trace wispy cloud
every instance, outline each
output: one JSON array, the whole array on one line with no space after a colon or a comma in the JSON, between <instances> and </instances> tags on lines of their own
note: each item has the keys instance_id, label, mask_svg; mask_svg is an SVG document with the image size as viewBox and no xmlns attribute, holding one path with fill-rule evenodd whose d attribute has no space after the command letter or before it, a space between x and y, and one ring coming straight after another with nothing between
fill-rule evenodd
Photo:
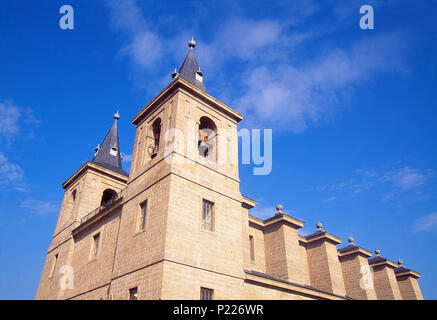
<instances>
[{"instance_id":1,"label":"wispy cloud","mask_svg":"<svg viewBox=\"0 0 437 320\"><path fill-rule=\"evenodd\" d=\"M25 180L24 175L24 171L19 165L12 163L0 152L0 187L4 187L7 189L19 191L28 191L29 188Z\"/></svg>"},{"instance_id":2,"label":"wispy cloud","mask_svg":"<svg viewBox=\"0 0 437 320\"><path fill-rule=\"evenodd\" d=\"M54 202L50 201L44 201L32 199L30 199L23 201L20 205L20 207L25 209L29 211L30 213L35 214L41 216L49 215L50 214L55 213L58 211L58 207Z\"/></svg>"},{"instance_id":3,"label":"wispy cloud","mask_svg":"<svg viewBox=\"0 0 437 320\"><path fill-rule=\"evenodd\" d=\"M13 105L11 101L7 101L0 104L0 135L2 135L9 139L11 138L19 132L19 123L18 121L21 115L19 108Z\"/></svg>"},{"instance_id":4,"label":"wispy cloud","mask_svg":"<svg viewBox=\"0 0 437 320\"><path fill-rule=\"evenodd\" d=\"M320 56L305 60L303 64L297 65L286 59L279 59L273 63L254 68L248 72L243 82L245 87L244 94L236 99L233 104L239 106L251 119L262 119L262 125L299 132L303 131L312 123L317 122L331 115L337 111L337 106L343 95L347 95L351 87L357 85L362 85L370 79L385 73L404 72L402 58L406 48L403 36L397 33L387 33L374 37L366 38L358 41L349 48L331 48L323 50ZM259 120L254 123L259 127Z\"/></svg>"},{"instance_id":5,"label":"wispy cloud","mask_svg":"<svg viewBox=\"0 0 437 320\"><path fill-rule=\"evenodd\" d=\"M132 154L128 154L122 153L122 161L125 163L130 163L132 159Z\"/></svg>"},{"instance_id":6,"label":"wispy cloud","mask_svg":"<svg viewBox=\"0 0 437 320\"><path fill-rule=\"evenodd\" d=\"M297 37L288 39L287 43L283 31L284 25L276 21L266 19L256 20L239 17L232 17L223 22L222 28L209 43L204 43L198 48L196 53L204 68L211 72L221 68L229 61L235 59L240 59L244 61L251 61L254 59L259 59L261 54L266 59L277 50L265 49L277 44L283 39L286 46L291 46L297 41Z\"/></svg>"},{"instance_id":7,"label":"wispy cloud","mask_svg":"<svg viewBox=\"0 0 437 320\"><path fill-rule=\"evenodd\" d=\"M12 101L8 100L6 101L0 102L0 140L3 136L9 145L15 137L19 135L26 137L32 137L34 127L38 126L40 122L35 116L33 110L29 108L22 108L15 105ZM23 123L26 131L23 134Z\"/></svg>"},{"instance_id":8,"label":"wispy cloud","mask_svg":"<svg viewBox=\"0 0 437 320\"><path fill-rule=\"evenodd\" d=\"M336 184L327 184L322 186L316 187L316 190L324 192L324 191L331 192L349 192L353 194L358 194L365 190L369 189L374 185L374 181L370 181L366 178L362 178L354 178L348 181L341 182Z\"/></svg>"},{"instance_id":9,"label":"wispy cloud","mask_svg":"<svg viewBox=\"0 0 437 320\"><path fill-rule=\"evenodd\" d=\"M405 166L405 167L398 169L380 173L373 169L369 170L357 169L356 171L357 175L348 180L334 184L328 184L316 187L315 190L322 192L337 193L337 192L348 193L351 195L357 195L365 191L373 189L378 187L385 186L385 193L382 198L384 202L392 200L398 195L407 193L415 194L420 193L428 180L435 175L431 170L422 170ZM326 202L328 200L322 200Z\"/></svg>"},{"instance_id":10,"label":"wispy cloud","mask_svg":"<svg viewBox=\"0 0 437 320\"><path fill-rule=\"evenodd\" d=\"M162 58L162 38L156 33L152 31L151 26L147 24L141 9L135 0L115 1L117 0L106 0L105 3L110 10L110 23L113 28L122 32L127 36L128 42L120 51L123 54L129 57L133 63L143 68L151 68L156 62Z\"/></svg>"},{"instance_id":11,"label":"wispy cloud","mask_svg":"<svg viewBox=\"0 0 437 320\"><path fill-rule=\"evenodd\" d=\"M257 19L234 15L226 16L217 28L212 28L212 36L204 41L196 50L196 54L208 80L208 74L215 74L214 83L232 106L244 113L246 117L245 126L270 127L298 133L307 129L310 125L329 118L339 110L343 98L349 96L355 86L359 86L383 74L398 74L406 70L405 58L408 52L410 35L405 32L389 32L367 35L363 33L357 41L334 47L331 42L323 42L318 39L336 31L341 25L341 14L336 15L328 24L324 21L311 28L298 28L302 23L321 9L317 1L307 0L304 5L288 5L284 10L291 13L286 18L271 19L267 18ZM105 2L110 10L111 25L118 31L127 35L128 42L120 51L130 58L135 67L157 75L159 71L162 77L163 62L166 61L165 72L169 73L167 78L170 82L170 72L169 60L173 62L190 35L190 30L181 30L167 37L141 7L141 3L133 0L122 1L106 0ZM338 13L353 8L347 0L336 6ZM295 51L304 51L317 41L317 50L311 50L311 54L299 55ZM386 5L387 1L380 1L377 5ZM216 72L222 70L234 70L235 72ZM358 10L354 7L354 16L358 15Z\"/></svg>"},{"instance_id":12,"label":"wispy cloud","mask_svg":"<svg viewBox=\"0 0 437 320\"><path fill-rule=\"evenodd\" d=\"M403 191L407 191L417 189L424 185L424 184L429 177L431 175L420 172L418 169L412 169L407 166L399 170L393 171L386 173L383 177L383 181L388 181L392 182Z\"/></svg>"},{"instance_id":13,"label":"wispy cloud","mask_svg":"<svg viewBox=\"0 0 437 320\"><path fill-rule=\"evenodd\" d=\"M437 212L435 212L417 219L413 224L413 230L417 232L426 231L432 231L437 230Z\"/></svg>"},{"instance_id":14,"label":"wispy cloud","mask_svg":"<svg viewBox=\"0 0 437 320\"><path fill-rule=\"evenodd\" d=\"M333 196L331 197L330 197L326 199L323 200L323 202L331 202L336 200L336 198L337 197Z\"/></svg>"}]
</instances>

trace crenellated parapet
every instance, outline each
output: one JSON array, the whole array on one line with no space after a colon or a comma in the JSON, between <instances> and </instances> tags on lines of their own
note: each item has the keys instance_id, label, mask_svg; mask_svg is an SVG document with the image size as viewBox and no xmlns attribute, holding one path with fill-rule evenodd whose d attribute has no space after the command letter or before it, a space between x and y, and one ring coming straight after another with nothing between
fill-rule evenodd
<instances>
[{"instance_id":1,"label":"crenellated parapet","mask_svg":"<svg viewBox=\"0 0 437 320\"><path fill-rule=\"evenodd\" d=\"M376 250L376 256L372 257L372 253L356 244L353 237L348 238L349 245L336 249L342 242L340 238L324 230L321 222L316 223L316 232L304 236L297 233L304 226L303 222L284 213L282 205L276 205L276 212L272 217L265 220L258 219L250 216L249 223L250 255L264 259L261 264L259 260L252 262L251 274L263 274L271 280L276 279L294 284L301 285L339 297L362 300L378 300L423 299L417 279L421 276L416 272L404 267L400 260L399 265L381 256L380 251Z\"/></svg>"}]
</instances>

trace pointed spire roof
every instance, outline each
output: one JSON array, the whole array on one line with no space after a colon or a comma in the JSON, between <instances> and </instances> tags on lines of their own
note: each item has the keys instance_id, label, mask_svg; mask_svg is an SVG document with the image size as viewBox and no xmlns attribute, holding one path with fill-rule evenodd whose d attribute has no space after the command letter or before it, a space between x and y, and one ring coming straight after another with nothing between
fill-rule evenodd
<instances>
[{"instance_id":1,"label":"pointed spire roof","mask_svg":"<svg viewBox=\"0 0 437 320\"><path fill-rule=\"evenodd\" d=\"M198 64L194 54L194 48L196 45L196 41L192 38L188 43L189 48L190 48L188 53L186 57L179 70L178 74L180 77L194 85L200 89L206 92L205 86L203 80L203 75Z\"/></svg>"},{"instance_id":2,"label":"pointed spire roof","mask_svg":"<svg viewBox=\"0 0 437 320\"><path fill-rule=\"evenodd\" d=\"M118 110L114 117L114 121L110 129L105 137L103 141L95 150L96 152L92 161L92 162L105 168L127 176L130 175L122 169L122 161L121 153L119 145L117 122L120 117Z\"/></svg>"}]
</instances>

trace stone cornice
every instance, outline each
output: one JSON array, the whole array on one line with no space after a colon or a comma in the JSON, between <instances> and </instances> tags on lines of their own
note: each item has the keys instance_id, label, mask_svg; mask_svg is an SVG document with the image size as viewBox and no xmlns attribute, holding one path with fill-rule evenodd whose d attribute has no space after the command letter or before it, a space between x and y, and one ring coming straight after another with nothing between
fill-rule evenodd
<instances>
[{"instance_id":1,"label":"stone cornice","mask_svg":"<svg viewBox=\"0 0 437 320\"><path fill-rule=\"evenodd\" d=\"M166 87L150 102L132 119L132 123L138 126L142 121L146 115L153 111L154 107L155 106L159 105L164 101L176 91L181 90L187 91L208 104L214 106L214 107L228 116L238 123L243 119L243 115L205 92L201 90L187 81L179 77L175 77L171 83Z\"/></svg>"},{"instance_id":2,"label":"stone cornice","mask_svg":"<svg viewBox=\"0 0 437 320\"><path fill-rule=\"evenodd\" d=\"M255 207L256 205L256 201L247 197L242 195L242 206L248 209L251 209Z\"/></svg>"},{"instance_id":3,"label":"stone cornice","mask_svg":"<svg viewBox=\"0 0 437 320\"><path fill-rule=\"evenodd\" d=\"M421 274L417 272L416 272L413 270L408 270L408 271L397 273L395 274L397 278L400 277L406 276L410 276L414 278L416 278L416 279L421 277Z\"/></svg>"},{"instance_id":4,"label":"stone cornice","mask_svg":"<svg viewBox=\"0 0 437 320\"><path fill-rule=\"evenodd\" d=\"M62 188L66 189L80 177L88 170L90 170L112 177L112 178L121 182L127 185L128 177L114 171L105 168L99 165L89 162L87 162L81 166L73 175L62 184Z\"/></svg>"},{"instance_id":5,"label":"stone cornice","mask_svg":"<svg viewBox=\"0 0 437 320\"><path fill-rule=\"evenodd\" d=\"M264 220L264 226L269 226L278 223L285 223L291 225L296 228L298 229L303 227L304 226L304 222L290 216L284 213L277 213L272 217L266 220Z\"/></svg>"},{"instance_id":6,"label":"stone cornice","mask_svg":"<svg viewBox=\"0 0 437 320\"><path fill-rule=\"evenodd\" d=\"M372 253L369 251L360 247L356 246L354 246L356 247L346 251L340 251L339 249L338 254L340 258L341 258L353 255L358 254L366 258L368 258L372 256Z\"/></svg>"},{"instance_id":7,"label":"stone cornice","mask_svg":"<svg viewBox=\"0 0 437 320\"><path fill-rule=\"evenodd\" d=\"M307 243L310 243L321 240L325 241L329 241L337 245L338 243L339 245L342 241L341 239L325 231L316 231L316 232L305 237Z\"/></svg>"},{"instance_id":8,"label":"stone cornice","mask_svg":"<svg viewBox=\"0 0 437 320\"><path fill-rule=\"evenodd\" d=\"M252 282L264 285L275 287L280 289L305 295L311 297L315 299L340 300L347 300L351 298L346 297L321 290L308 286L294 283L275 278L271 276L259 273L252 271L245 270L246 278L245 276L245 281Z\"/></svg>"},{"instance_id":9,"label":"stone cornice","mask_svg":"<svg viewBox=\"0 0 437 320\"><path fill-rule=\"evenodd\" d=\"M371 265L373 267L379 267L379 266L392 268L393 269L397 268L398 265L392 261L381 257L382 256L378 256L376 257L368 260L370 266Z\"/></svg>"},{"instance_id":10,"label":"stone cornice","mask_svg":"<svg viewBox=\"0 0 437 320\"><path fill-rule=\"evenodd\" d=\"M404 277L406 276L416 278L416 279L421 277L421 275L413 270L406 268L402 265L401 265L394 270L395 272L396 277Z\"/></svg>"}]
</instances>

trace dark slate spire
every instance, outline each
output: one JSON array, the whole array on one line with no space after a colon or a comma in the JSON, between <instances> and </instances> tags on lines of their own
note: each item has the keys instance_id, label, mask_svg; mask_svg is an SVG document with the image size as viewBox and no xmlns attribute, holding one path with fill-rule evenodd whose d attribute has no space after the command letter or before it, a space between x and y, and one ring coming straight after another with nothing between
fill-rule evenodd
<instances>
[{"instance_id":1,"label":"dark slate spire","mask_svg":"<svg viewBox=\"0 0 437 320\"><path fill-rule=\"evenodd\" d=\"M179 70L178 75L182 78L187 81L204 91L206 91L205 86L203 80L203 74L200 69L197 63L194 53L194 47L196 46L196 42L193 39L188 42L189 49L190 48L188 53L186 57Z\"/></svg>"},{"instance_id":2,"label":"dark slate spire","mask_svg":"<svg viewBox=\"0 0 437 320\"><path fill-rule=\"evenodd\" d=\"M105 137L101 145L95 148L96 152L92 161L92 162L103 167L121 174L128 176L129 174L122 169L122 165L121 160L122 160L121 153L119 145L117 122L120 117L118 111L114 116L114 121L111 128Z\"/></svg>"}]
</instances>

